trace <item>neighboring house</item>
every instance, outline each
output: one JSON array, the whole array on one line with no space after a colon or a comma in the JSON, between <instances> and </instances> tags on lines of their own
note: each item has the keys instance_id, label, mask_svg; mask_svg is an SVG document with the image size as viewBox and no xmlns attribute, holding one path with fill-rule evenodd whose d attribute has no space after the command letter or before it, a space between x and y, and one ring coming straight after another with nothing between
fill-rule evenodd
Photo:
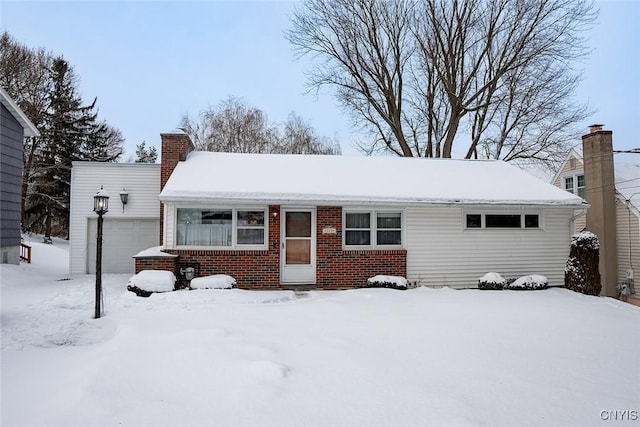
<instances>
[{"instance_id":1,"label":"neighboring house","mask_svg":"<svg viewBox=\"0 0 640 427\"><path fill-rule=\"evenodd\" d=\"M103 234L102 273L133 273L134 267L132 257L141 250L158 244L159 222L159 204L158 197L160 186L160 165L139 163L112 163L76 161L72 163L69 238L70 242L69 267L71 275L95 273L97 216L93 211L93 196L103 186L110 196L108 212L104 215ZM124 206L119 193L128 193L127 202Z\"/></svg>"},{"instance_id":2,"label":"neighboring house","mask_svg":"<svg viewBox=\"0 0 640 427\"><path fill-rule=\"evenodd\" d=\"M40 135L37 129L4 90L0 87L0 185L0 259L2 263L18 264L20 260L21 226L21 203L23 152L24 137L34 137Z\"/></svg>"},{"instance_id":3,"label":"neighboring house","mask_svg":"<svg viewBox=\"0 0 640 427\"><path fill-rule=\"evenodd\" d=\"M628 282L630 269L638 271L640 264L640 154L630 153L614 153L612 143L612 131L603 131L601 125L593 125L589 134L583 136L583 142L587 143L595 138L595 143L582 148L586 154L587 150L593 153L584 157L598 163L590 171L586 170L582 155L575 151L571 152L552 181L554 185L586 199L592 206L588 212L576 218L574 231L590 230L599 235L601 242L601 266L600 270L603 275L603 294L610 296L618 296L617 285ZM603 231L593 229L606 223L612 230L607 235L604 225L600 226ZM612 264L608 269L603 263L607 260ZM587 219L592 219L595 224L590 226ZM607 238L602 247L602 238Z\"/></svg>"},{"instance_id":4,"label":"neighboring house","mask_svg":"<svg viewBox=\"0 0 640 427\"><path fill-rule=\"evenodd\" d=\"M538 273L547 276L551 285L563 285L564 269L569 250L572 220L575 210L586 208L582 198L561 190L501 161L483 161L411 158L292 155L270 155L193 152L193 145L185 133L162 134L160 249L165 256L148 251L136 258L136 272L147 269L172 269L178 277L187 267L194 267L197 276L222 273L234 276L240 288L276 289L306 285L322 289L351 288L365 285L367 278L380 274L404 276L420 285L431 286L474 287L481 275L494 270L508 278Z\"/></svg>"}]
</instances>

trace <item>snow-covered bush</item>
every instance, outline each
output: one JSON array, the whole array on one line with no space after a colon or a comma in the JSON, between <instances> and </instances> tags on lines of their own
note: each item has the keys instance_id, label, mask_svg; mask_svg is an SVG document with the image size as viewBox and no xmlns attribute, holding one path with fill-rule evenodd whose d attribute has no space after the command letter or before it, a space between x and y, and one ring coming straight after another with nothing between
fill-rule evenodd
<instances>
[{"instance_id":1,"label":"snow-covered bush","mask_svg":"<svg viewBox=\"0 0 640 427\"><path fill-rule=\"evenodd\" d=\"M601 277L599 271L599 242L596 235L588 231L573 235L571 241L569 257L566 264L565 270L564 283L567 288L574 291L589 295L599 295L601 290Z\"/></svg>"},{"instance_id":2,"label":"snow-covered bush","mask_svg":"<svg viewBox=\"0 0 640 427\"><path fill-rule=\"evenodd\" d=\"M397 276L377 275L367 279L367 287L374 288L387 288L403 290L407 290L407 279L403 277Z\"/></svg>"},{"instance_id":3,"label":"snow-covered bush","mask_svg":"<svg viewBox=\"0 0 640 427\"><path fill-rule=\"evenodd\" d=\"M478 279L478 289L485 290L500 290L504 289L508 282L498 273L493 272L489 272L483 276Z\"/></svg>"},{"instance_id":4,"label":"snow-covered bush","mask_svg":"<svg viewBox=\"0 0 640 427\"><path fill-rule=\"evenodd\" d=\"M515 290L533 290L546 289L548 286L548 281L546 277L541 275L530 275L528 276L524 276L506 285L504 289Z\"/></svg>"},{"instance_id":5,"label":"snow-covered bush","mask_svg":"<svg viewBox=\"0 0 640 427\"><path fill-rule=\"evenodd\" d=\"M169 271L157 270L144 270L131 277L128 282L127 287L128 290L137 294L138 296L147 297L156 292L168 292L174 290L176 279L175 274Z\"/></svg>"},{"instance_id":6,"label":"snow-covered bush","mask_svg":"<svg viewBox=\"0 0 640 427\"><path fill-rule=\"evenodd\" d=\"M234 287L236 283L236 279L228 275L220 274L216 274L218 275L213 275L195 278L191 280L190 285L191 289L230 289Z\"/></svg>"}]
</instances>

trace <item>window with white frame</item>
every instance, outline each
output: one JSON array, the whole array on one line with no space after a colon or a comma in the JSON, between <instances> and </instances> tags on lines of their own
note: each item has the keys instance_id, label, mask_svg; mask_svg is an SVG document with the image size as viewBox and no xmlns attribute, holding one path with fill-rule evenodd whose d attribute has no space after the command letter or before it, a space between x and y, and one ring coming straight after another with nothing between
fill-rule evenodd
<instances>
[{"instance_id":1,"label":"window with white frame","mask_svg":"<svg viewBox=\"0 0 640 427\"><path fill-rule=\"evenodd\" d=\"M370 247L383 246L400 246L402 243L402 213L398 211L346 211L344 221L344 243L346 247L366 246Z\"/></svg>"},{"instance_id":2,"label":"window with white frame","mask_svg":"<svg viewBox=\"0 0 640 427\"><path fill-rule=\"evenodd\" d=\"M531 229L536 229L540 228L540 213L467 213L465 216L465 228L470 229L492 228Z\"/></svg>"},{"instance_id":3,"label":"window with white frame","mask_svg":"<svg viewBox=\"0 0 640 427\"><path fill-rule=\"evenodd\" d=\"M567 191L577 195L580 197L584 198L585 194L585 178L583 174L576 174L578 175L565 176L563 179L563 188Z\"/></svg>"},{"instance_id":4,"label":"window with white frame","mask_svg":"<svg viewBox=\"0 0 640 427\"><path fill-rule=\"evenodd\" d=\"M267 217L266 210L252 209L253 210L201 208L178 208L176 224L176 245L181 246L235 247L252 246L264 246L266 240L265 221Z\"/></svg>"}]
</instances>

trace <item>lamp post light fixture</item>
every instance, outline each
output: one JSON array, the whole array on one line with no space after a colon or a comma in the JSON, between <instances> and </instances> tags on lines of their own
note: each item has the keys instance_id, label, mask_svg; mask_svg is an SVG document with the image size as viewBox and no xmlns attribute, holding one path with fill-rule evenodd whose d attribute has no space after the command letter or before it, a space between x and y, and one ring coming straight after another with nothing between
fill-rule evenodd
<instances>
[{"instance_id":1,"label":"lamp post light fixture","mask_svg":"<svg viewBox=\"0 0 640 427\"><path fill-rule=\"evenodd\" d=\"M123 212L123 214L125 210L125 206L128 202L128 192L127 192L124 187L123 190L119 193L122 205Z\"/></svg>"},{"instance_id":2,"label":"lamp post light fixture","mask_svg":"<svg viewBox=\"0 0 640 427\"><path fill-rule=\"evenodd\" d=\"M98 215L97 230L96 266L95 297L95 318L97 319L101 317L101 306L102 284L101 266L102 258L103 216L108 210L109 195L102 187L94 196L94 212Z\"/></svg>"}]
</instances>

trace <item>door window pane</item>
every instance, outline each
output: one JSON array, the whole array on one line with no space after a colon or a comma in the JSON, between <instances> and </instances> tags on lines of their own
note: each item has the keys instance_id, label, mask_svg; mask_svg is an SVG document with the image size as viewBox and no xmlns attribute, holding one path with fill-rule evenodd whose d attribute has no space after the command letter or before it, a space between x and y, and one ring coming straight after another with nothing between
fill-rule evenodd
<instances>
[{"instance_id":1,"label":"door window pane","mask_svg":"<svg viewBox=\"0 0 640 427\"><path fill-rule=\"evenodd\" d=\"M286 212L286 237L311 237L311 212Z\"/></svg>"},{"instance_id":2,"label":"door window pane","mask_svg":"<svg viewBox=\"0 0 640 427\"><path fill-rule=\"evenodd\" d=\"M286 264L310 264L311 260L311 241L307 239L301 240L294 240L286 239Z\"/></svg>"}]
</instances>

